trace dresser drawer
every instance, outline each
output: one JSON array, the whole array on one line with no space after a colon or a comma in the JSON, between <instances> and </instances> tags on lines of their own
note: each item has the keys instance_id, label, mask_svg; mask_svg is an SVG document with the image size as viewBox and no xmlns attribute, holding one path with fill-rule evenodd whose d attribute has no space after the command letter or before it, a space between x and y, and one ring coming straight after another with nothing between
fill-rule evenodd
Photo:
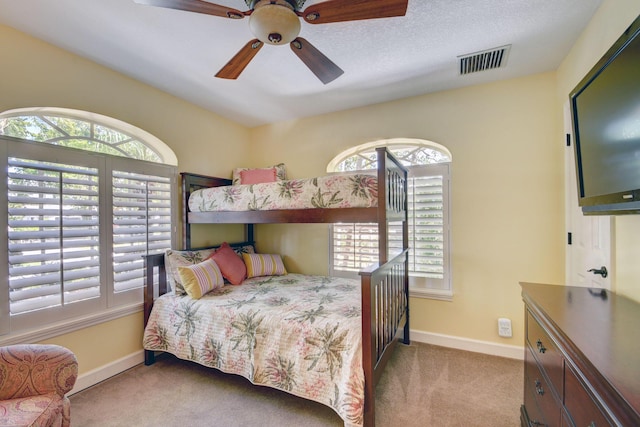
<instances>
[{"instance_id":1,"label":"dresser drawer","mask_svg":"<svg viewBox=\"0 0 640 427\"><path fill-rule=\"evenodd\" d=\"M563 376L564 364L563 357L557 346L551 339L549 335L528 310L527 313L527 330L526 332L528 345L548 377L552 385L556 390L559 396L563 396Z\"/></svg>"},{"instance_id":2,"label":"dresser drawer","mask_svg":"<svg viewBox=\"0 0 640 427\"><path fill-rule=\"evenodd\" d=\"M550 427L544 420L543 416L541 412L537 407L533 396L529 396L528 394L525 394L525 401L523 406L521 409L521 427Z\"/></svg>"},{"instance_id":3,"label":"dresser drawer","mask_svg":"<svg viewBox=\"0 0 640 427\"><path fill-rule=\"evenodd\" d=\"M561 404L555 392L542 373L533 355L531 350L527 350L525 357L525 406L529 415L532 426L543 425L551 427L559 426L561 421Z\"/></svg>"},{"instance_id":4,"label":"dresser drawer","mask_svg":"<svg viewBox=\"0 0 640 427\"><path fill-rule=\"evenodd\" d=\"M607 427L612 426L606 417L602 412L599 406L594 400L585 387L578 379L576 375L568 365L565 369L565 387L564 404L576 427Z\"/></svg>"},{"instance_id":5,"label":"dresser drawer","mask_svg":"<svg viewBox=\"0 0 640 427\"><path fill-rule=\"evenodd\" d=\"M524 427L553 427L547 423L543 414L537 404L535 396L529 386L525 386L524 404L526 416L521 414L521 425Z\"/></svg>"}]
</instances>

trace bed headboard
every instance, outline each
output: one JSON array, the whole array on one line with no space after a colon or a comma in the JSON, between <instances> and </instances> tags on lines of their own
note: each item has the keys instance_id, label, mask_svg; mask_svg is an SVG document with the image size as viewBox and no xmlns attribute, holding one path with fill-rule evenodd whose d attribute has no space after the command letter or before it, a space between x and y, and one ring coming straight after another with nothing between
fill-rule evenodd
<instances>
[{"instance_id":1,"label":"bed headboard","mask_svg":"<svg viewBox=\"0 0 640 427\"><path fill-rule=\"evenodd\" d=\"M222 186L231 185L233 180L224 178L214 177L190 173L181 172L182 208L182 231L183 249L191 249L191 226L187 218L188 212L188 201L191 193L199 189ZM251 232L247 231L246 240L253 241L253 228L251 225Z\"/></svg>"}]
</instances>

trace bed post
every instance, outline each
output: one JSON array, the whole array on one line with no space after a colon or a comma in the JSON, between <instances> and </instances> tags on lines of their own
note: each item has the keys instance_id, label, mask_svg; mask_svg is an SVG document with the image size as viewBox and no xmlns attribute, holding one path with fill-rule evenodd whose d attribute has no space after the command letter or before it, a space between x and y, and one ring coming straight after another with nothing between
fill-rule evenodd
<instances>
[{"instance_id":1,"label":"bed post","mask_svg":"<svg viewBox=\"0 0 640 427\"><path fill-rule=\"evenodd\" d=\"M402 188L402 209L404 213L404 218L402 227L403 241L403 247L407 252L404 262L404 272L403 276L404 294L406 303L405 312L405 322L403 334L403 342L406 346L410 344L410 318L409 295L409 256L408 252L409 248L409 239L408 204L408 173L405 172Z\"/></svg>"},{"instance_id":2,"label":"bed post","mask_svg":"<svg viewBox=\"0 0 640 427\"><path fill-rule=\"evenodd\" d=\"M144 269L145 273L144 280L144 328L147 325L154 302L155 288L154 274L156 267L158 270L158 294L161 295L167 292L167 287L166 274L164 260L164 254L154 254L150 255L144 256ZM155 355L154 351L146 350L144 352L144 361L145 365L152 365L155 361Z\"/></svg>"},{"instance_id":3,"label":"bed post","mask_svg":"<svg viewBox=\"0 0 640 427\"><path fill-rule=\"evenodd\" d=\"M375 426L375 389L376 385L374 379L375 362L373 358L376 353L374 342L375 343L371 321L372 317L372 304L373 302L371 290L371 272L368 271L360 273L361 277L362 289L362 352L364 376L365 377L364 388L363 427L371 427Z\"/></svg>"},{"instance_id":4,"label":"bed post","mask_svg":"<svg viewBox=\"0 0 640 427\"><path fill-rule=\"evenodd\" d=\"M379 265L385 264L390 256L388 235L390 222L402 222L402 249L407 251L409 247L408 224L408 177L407 171L395 157L384 147L376 148L378 167L378 190L379 194L378 213L379 259ZM403 286L404 298L409 302L409 265L407 256L405 260ZM403 344L410 345L409 305L407 302L404 314L406 318L403 335Z\"/></svg>"},{"instance_id":5,"label":"bed post","mask_svg":"<svg viewBox=\"0 0 640 427\"><path fill-rule=\"evenodd\" d=\"M255 242L254 235L254 224L246 224L245 227L245 241L248 242Z\"/></svg>"},{"instance_id":6,"label":"bed post","mask_svg":"<svg viewBox=\"0 0 640 427\"><path fill-rule=\"evenodd\" d=\"M387 210L388 194L389 186L387 181L388 177L387 168L387 151L386 147L380 147L376 149L377 155L377 171L378 193L378 201L379 199L377 216L378 224L378 249L379 265L383 265L388 260L388 225ZM380 203L384 201L386 203Z\"/></svg>"},{"instance_id":7,"label":"bed post","mask_svg":"<svg viewBox=\"0 0 640 427\"><path fill-rule=\"evenodd\" d=\"M181 173L182 207L182 219L181 217L182 225L182 247L186 249L191 247L191 226L188 220L188 203L189 197L191 193L191 183L189 178L191 174Z\"/></svg>"}]
</instances>

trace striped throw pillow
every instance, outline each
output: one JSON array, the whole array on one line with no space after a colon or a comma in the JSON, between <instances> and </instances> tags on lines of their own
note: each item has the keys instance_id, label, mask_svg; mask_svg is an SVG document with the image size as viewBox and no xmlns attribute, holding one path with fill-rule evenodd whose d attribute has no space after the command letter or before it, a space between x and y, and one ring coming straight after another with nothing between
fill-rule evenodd
<instances>
[{"instance_id":1,"label":"striped throw pillow","mask_svg":"<svg viewBox=\"0 0 640 427\"><path fill-rule=\"evenodd\" d=\"M184 288L187 294L194 299L198 299L207 293L219 287L224 286L224 280L220 269L214 260L209 258L201 263L185 267L178 267L178 272Z\"/></svg>"},{"instance_id":2,"label":"striped throw pillow","mask_svg":"<svg viewBox=\"0 0 640 427\"><path fill-rule=\"evenodd\" d=\"M247 269L247 278L261 276L267 276L286 275L287 273L280 255L278 254L255 254L243 253L242 256Z\"/></svg>"}]
</instances>

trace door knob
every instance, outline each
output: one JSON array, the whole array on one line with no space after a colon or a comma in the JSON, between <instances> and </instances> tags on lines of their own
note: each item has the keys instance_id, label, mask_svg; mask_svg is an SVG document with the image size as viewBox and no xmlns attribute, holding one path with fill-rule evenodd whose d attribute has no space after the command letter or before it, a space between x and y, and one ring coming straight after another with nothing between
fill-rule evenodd
<instances>
[{"instance_id":1,"label":"door knob","mask_svg":"<svg viewBox=\"0 0 640 427\"><path fill-rule=\"evenodd\" d=\"M599 269L589 269L588 272L592 272L594 274L598 274L605 278L608 276L608 271L606 267L604 266L603 266Z\"/></svg>"}]
</instances>

